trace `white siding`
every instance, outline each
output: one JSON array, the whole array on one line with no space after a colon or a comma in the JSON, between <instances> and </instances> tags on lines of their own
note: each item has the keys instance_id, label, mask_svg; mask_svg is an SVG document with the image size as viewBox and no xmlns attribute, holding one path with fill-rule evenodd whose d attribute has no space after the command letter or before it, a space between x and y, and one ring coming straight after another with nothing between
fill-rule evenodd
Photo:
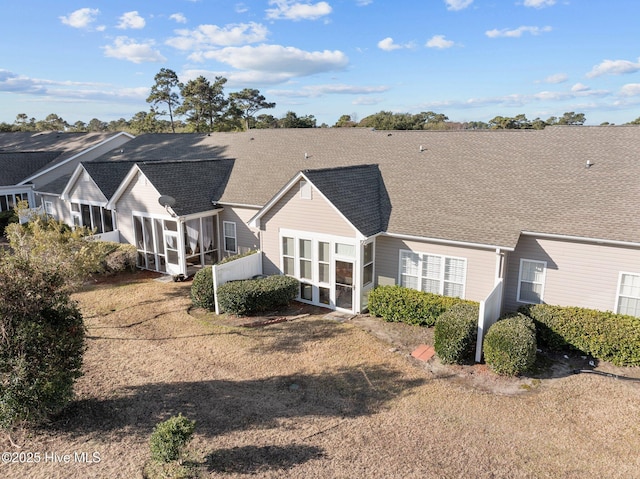
<instances>
[{"instance_id":1,"label":"white siding","mask_svg":"<svg viewBox=\"0 0 640 479\"><path fill-rule=\"evenodd\" d=\"M543 302L547 304L582 307L613 311L615 307L619 274L622 271L640 272L640 248L634 248L581 242L539 238L522 235L514 252L509 255L505 294L505 311L515 311L522 303L517 302L517 293L520 259L543 261L547 262Z\"/></svg>"},{"instance_id":2,"label":"white siding","mask_svg":"<svg viewBox=\"0 0 640 479\"><path fill-rule=\"evenodd\" d=\"M259 231L248 226L249 220L259 211L255 209L225 206L220 216L220 230L222 234L222 227L224 220L236 223L236 233L238 253L243 253L247 251L259 249L260 245L259 238ZM228 256L232 253L225 253L223 248L220 249L223 256ZM219 244L224 245L222 236Z\"/></svg>"},{"instance_id":3,"label":"white siding","mask_svg":"<svg viewBox=\"0 0 640 479\"><path fill-rule=\"evenodd\" d=\"M95 183L91 177L86 171L82 170L82 172L76 181L71 187L68 195L71 202L77 202L103 205L107 203L107 199Z\"/></svg>"}]
</instances>

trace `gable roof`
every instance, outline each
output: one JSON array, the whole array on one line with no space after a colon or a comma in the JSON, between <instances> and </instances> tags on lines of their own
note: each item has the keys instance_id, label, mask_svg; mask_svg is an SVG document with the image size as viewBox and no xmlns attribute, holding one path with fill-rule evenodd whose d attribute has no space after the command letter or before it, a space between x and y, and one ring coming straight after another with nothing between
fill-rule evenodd
<instances>
[{"instance_id":1,"label":"gable roof","mask_svg":"<svg viewBox=\"0 0 640 479\"><path fill-rule=\"evenodd\" d=\"M0 186L15 185L21 182L32 175L39 170L49 164L63 152L61 151L26 151L12 152L0 151Z\"/></svg>"},{"instance_id":2,"label":"gable roof","mask_svg":"<svg viewBox=\"0 0 640 479\"><path fill-rule=\"evenodd\" d=\"M140 136L124 145L124 153L112 152L105 156L140 161L159 159L186 160L200 158L234 158L234 165L219 199L219 203L263 206L299 171L377 164L391 205L386 231L395 234L513 248L523 231L636 243L640 245L640 220L637 214L640 196L640 127L573 127L565 126L534 130L472 131L376 131L356 128L251 130L243 133L183 134L153 134ZM177 166L171 175L176 176L180 170Z\"/></svg>"},{"instance_id":3,"label":"gable roof","mask_svg":"<svg viewBox=\"0 0 640 479\"><path fill-rule=\"evenodd\" d=\"M114 138L122 136L133 138L130 134L123 132L114 133L110 132L75 133L53 132L0 132L0 180L0 184L23 184L48 171L67 163L81 154L92 150Z\"/></svg>"},{"instance_id":4,"label":"gable roof","mask_svg":"<svg viewBox=\"0 0 640 479\"><path fill-rule=\"evenodd\" d=\"M122 181L135 163L131 161L93 161L80 164L85 171L87 172L104 195L107 200L114 194Z\"/></svg>"},{"instance_id":5,"label":"gable roof","mask_svg":"<svg viewBox=\"0 0 640 479\"><path fill-rule=\"evenodd\" d=\"M386 231L391 211L391 206L378 165L360 165L347 167L319 169L302 171L304 175L342 214L360 233L366 237Z\"/></svg>"}]
</instances>

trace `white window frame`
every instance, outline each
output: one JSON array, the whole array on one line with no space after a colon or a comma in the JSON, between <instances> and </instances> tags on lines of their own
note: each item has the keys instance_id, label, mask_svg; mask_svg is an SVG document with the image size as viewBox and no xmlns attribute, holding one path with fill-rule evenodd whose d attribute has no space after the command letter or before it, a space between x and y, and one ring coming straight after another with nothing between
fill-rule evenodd
<instances>
[{"instance_id":1,"label":"white window frame","mask_svg":"<svg viewBox=\"0 0 640 479\"><path fill-rule=\"evenodd\" d=\"M547 261L536 260L524 258L521 258L520 261L518 277L517 296L516 300L520 303L527 304L543 304L544 300L544 294L546 282L547 265ZM522 279L523 265L525 262L543 264L543 274L542 281L538 282L526 281ZM528 283L541 285L540 297L540 301L536 303L528 301L521 299L521 286L523 281Z\"/></svg>"},{"instance_id":2,"label":"white window frame","mask_svg":"<svg viewBox=\"0 0 640 479\"><path fill-rule=\"evenodd\" d=\"M236 222L228 221L223 221L223 243L224 251L228 253L237 253L238 249L237 238L237 227ZM234 249L227 249L227 239L233 239L234 245ZM228 234L227 229L227 225L233 225L233 235Z\"/></svg>"},{"instance_id":3,"label":"white window frame","mask_svg":"<svg viewBox=\"0 0 640 479\"><path fill-rule=\"evenodd\" d=\"M622 295L621 292L623 274L624 275L634 276L640 278L640 273L634 272L627 272L623 271L619 273L618 283L616 293L616 301L614 311L617 314L630 314L628 313L620 313L619 308L620 302L620 298L622 297L640 300L640 296L637 297L633 296Z\"/></svg>"},{"instance_id":4,"label":"white window frame","mask_svg":"<svg viewBox=\"0 0 640 479\"><path fill-rule=\"evenodd\" d=\"M399 250L398 271L398 284L403 286L403 276L408 276L417 278L417 290L423 291L422 287L423 279L431 279L439 282L439 290L436 294L444 295L445 283L461 285L462 289L462 293L459 297L465 300L466 290L467 269L468 265L467 258L454 256L412 251L413 250L403 250ZM462 282L452 281L445 278L446 269L445 265L447 259L451 260L462 261L464 265L464 270ZM432 276L423 276L423 263L426 257L436 257L440 259L441 267L438 277ZM417 270L417 276L409 274L403 274L402 269L402 264L403 254L417 255L418 259Z\"/></svg>"},{"instance_id":5,"label":"white window frame","mask_svg":"<svg viewBox=\"0 0 640 479\"><path fill-rule=\"evenodd\" d=\"M44 209L46 214L54 216L53 202L44 200Z\"/></svg>"}]
</instances>

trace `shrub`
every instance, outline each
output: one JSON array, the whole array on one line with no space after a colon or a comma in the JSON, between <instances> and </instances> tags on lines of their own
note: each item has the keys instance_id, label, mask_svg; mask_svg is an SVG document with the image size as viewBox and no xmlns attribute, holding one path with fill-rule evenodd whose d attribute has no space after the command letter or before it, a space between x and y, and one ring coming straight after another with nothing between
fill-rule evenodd
<instances>
[{"instance_id":1,"label":"shrub","mask_svg":"<svg viewBox=\"0 0 640 479\"><path fill-rule=\"evenodd\" d=\"M207 266L197 272L194 277L193 280L190 293L191 299L194 306L211 310L215 310L215 303L213 287L212 268Z\"/></svg>"},{"instance_id":2,"label":"shrub","mask_svg":"<svg viewBox=\"0 0 640 479\"><path fill-rule=\"evenodd\" d=\"M219 307L226 312L241 315L270 310L285 306L298 295L299 281L294 278L282 275L275 275L259 279L236 281L226 283L219 287L217 291Z\"/></svg>"},{"instance_id":3,"label":"shrub","mask_svg":"<svg viewBox=\"0 0 640 479\"><path fill-rule=\"evenodd\" d=\"M533 319L536 325L540 342L553 350L574 349L602 360L609 361L618 366L633 365L640 365L640 318L583 308L546 305L527 305L519 310Z\"/></svg>"},{"instance_id":4,"label":"shrub","mask_svg":"<svg viewBox=\"0 0 640 479\"><path fill-rule=\"evenodd\" d=\"M104 261L106 272L116 273L117 272L121 272L127 270L132 271L136 269L137 253L136 245L126 244L118 244L117 248L105 256Z\"/></svg>"},{"instance_id":5,"label":"shrub","mask_svg":"<svg viewBox=\"0 0 640 479\"><path fill-rule=\"evenodd\" d=\"M462 364L472 362L474 358L477 336L479 308L477 304L462 303L454 305L437 318L435 325L434 332L434 348L443 363L448 364Z\"/></svg>"},{"instance_id":6,"label":"shrub","mask_svg":"<svg viewBox=\"0 0 640 479\"><path fill-rule=\"evenodd\" d=\"M414 325L433 326L440 315L456 303L478 304L458 298L443 296L419 291L409 288L398 286L381 286L376 288L370 293L368 305L370 313L390 322L403 322Z\"/></svg>"},{"instance_id":7,"label":"shrub","mask_svg":"<svg viewBox=\"0 0 640 479\"><path fill-rule=\"evenodd\" d=\"M82 375L82 360L84 351L85 330L81 313L76 303L71 300L65 286L64 273L53 265L30 262L26 259L9 256L0 256L0 337L0 427L9 429L23 422L38 423L61 411L73 397L73 386L76 379Z\"/></svg>"},{"instance_id":8,"label":"shrub","mask_svg":"<svg viewBox=\"0 0 640 479\"><path fill-rule=\"evenodd\" d=\"M531 319L519 313L515 313L501 319L491 326L484 339L483 346L485 361L493 371L501 375L516 376L531 369L535 363L537 350L535 326Z\"/></svg>"},{"instance_id":9,"label":"shrub","mask_svg":"<svg viewBox=\"0 0 640 479\"><path fill-rule=\"evenodd\" d=\"M18 223L18 217L14 209L0 212L0 235L4 234L5 227L9 224Z\"/></svg>"},{"instance_id":10,"label":"shrub","mask_svg":"<svg viewBox=\"0 0 640 479\"><path fill-rule=\"evenodd\" d=\"M179 459L184 447L190 440L195 428L195 421L190 420L180 414L156 425L150 439L150 447L153 460L161 462L169 462Z\"/></svg>"},{"instance_id":11,"label":"shrub","mask_svg":"<svg viewBox=\"0 0 640 479\"><path fill-rule=\"evenodd\" d=\"M258 253L258 250L251 250L244 253L239 253L234 255L228 256L224 258L216 264L224 264L244 257L249 256L253 254Z\"/></svg>"}]
</instances>

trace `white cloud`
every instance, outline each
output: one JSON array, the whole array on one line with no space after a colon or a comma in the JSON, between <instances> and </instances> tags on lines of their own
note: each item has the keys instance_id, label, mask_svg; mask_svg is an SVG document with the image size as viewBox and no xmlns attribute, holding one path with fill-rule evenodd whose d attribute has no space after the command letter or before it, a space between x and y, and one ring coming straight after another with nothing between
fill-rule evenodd
<instances>
[{"instance_id":1,"label":"white cloud","mask_svg":"<svg viewBox=\"0 0 640 479\"><path fill-rule=\"evenodd\" d=\"M270 0L268 5L275 5L275 8L266 10L267 18L271 19L304 20L315 20L324 16L328 15L332 12L332 8L327 2L323 1L314 4L294 2L290 0Z\"/></svg>"},{"instance_id":2,"label":"white cloud","mask_svg":"<svg viewBox=\"0 0 640 479\"><path fill-rule=\"evenodd\" d=\"M473 3L473 0L445 0L446 5L448 10L457 11L465 9Z\"/></svg>"},{"instance_id":3,"label":"white cloud","mask_svg":"<svg viewBox=\"0 0 640 479\"><path fill-rule=\"evenodd\" d=\"M586 74L589 79L603 75L617 75L633 73L640 71L640 58L638 63L625 60L605 60L598 65L594 66L590 72Z\"/></svg>"},{"instance_id":4,"label":"white cloud","mask_svg":"<svg viewBox=\"0 0 640 479\"><path fill-rule=\"evenodd\" d=\"M187 23L187 20L185 16L181 13L174 13L169 16L169 19L176 21L178 23L184 24Z\"/></svg>"},{"instance_id":5,"label":"white cloud","mask_svg":"<svg viewBox=\"0 0 640 479\"><path fill-rule=\"evenodd\" d=\"M261 45L259 46L227 47L222 49L209 51L198 55L201 59L212 59L229 65L239 70L251 71L282 75L282 78L291 78L299 76L307 76L323 72L342 70L348 65L348 59L342 51L317 51L311 52L292 47L286 47L278 45Z\"/></svg>"},{"instance_id":6,"label":"white cloud","mask_svg":"<svg viewBox=\"0 0 640 479\"><path fill-rule=\"evenodd\" d=\"M360 97L356 99L352 102L353 105L360 106L367 106L376 105L383 102L383 99L378 97L373 97L368 96L364 97Z\"/></svg>"},{"instance_id":7,"label":"white cloud","mask_svg":"<svg viewBox=\"0 0 640 479\"><path fill-rule=\"evenodd\" d=\"M96 19L100 12L99 9L83 8L77 10L73 12L67 16L61 16L59 17L63 24L68 25L74 28L84 29L89 28L91 24L95 22Z\"/></svg>"},{"instance_id":8,"label":"white cloud","mask_svg":"<svg viewBox=\"0 0 640 479\"><path fill-rule=\"evenodd\" d=\"M527 7L538 8L542 8L552 6L556 3L556 0L525 0L524 2L524 6Z\"/></svg>"},{"instance_id":9,"label":"white cloud","mask_svg":"<svg viewBox=\"0 0 640 479\"><path fill-rule=\"evenodd\" d=\"M435 48L444 49L452 47L454 44L454 42L450 40L446 40L444 35L435 35L427 41L426 46L430 48Z\"/></svg>"},{"instance_id":10,"label":"white cloud","mask_svg":"<svg viewBox=\"0 0 640 479\"><path fill-rule=\"evenodd\" d=\"M387 51L391 51L401 49L415 48L414 42L410 42L405 44L396 44L391 37L388 37L378 42L377 46L381 49Z\"/></svg>"},{"instance_id":11,"label":"white cloud","mask_svg":"<svg viewBox=\"0 0 640 479\"><path fill-rule=\"evenodd\" d=\"M201 25L193 30L182 29L174 31L178 36L169 39L166 43L171 46L180 50L205 50L221 46L229 46L260 42L266 39L268 32L266 27L258 23L250 22L251 23L232 24L221 27L214 25Z\"/></svg>"},{"instance_id":12,"label":"white cloud","mask_svg":"<svg viewBox=\"0 0 640 479\"><path fill-rule=\"evenodd\" d=\"M521 37L525 33L529 33L532 35L538 35L542 33L551 31L553 27L547 26L543 27L529 26L522 26L512 30L506 29L499 30L497 29L490 30L485 32L486 36L493 38L502 37L517 38Z\"/></svg>"},{"instance_id":13,"label":"white cloud","mask_svg":"<svg viewBox=\"0 0 640 479\"><path fill-rule=\"evenodd\" d=\"M620 90L620 95L626 97L636 96L640 96L640 83L631 83L623 86Z\"/></svg>"},{"instance_id":14,"label":"white cloud","mask_svg":"<svg viewBox=\"0 0 640 479\"><path fill-rule=\"evenodd\" d=\"M123 14L119 19L120 21L116 28L121 29L141 29L145 27L146 23L143 17L139 15L138 11L131 11Z\"/></svg>"},{"instance_id":15,"label":"white cloud","mask_svg":"<svg viewBox=\"0 0 640 479\"><path fill-rule=\"evenodd\" d=\"M357 7L358 6L367 6L374 2L372 1L374 0L356 0Z\"/></svg>"},{"instance_id":16,"label":"white cloud","mask_svg":"<svg viewBox=\"0 0 640 479\"><path fill-rule=\"evenodd\" d=\"M545 83L556 84L562 83L568 80L568 76L566 74L562 73L558 73L558 74L551 75L545 78L544 81Z\"/></svg>"},{"instance_id":17,"label":"white cloud","mask_svg":"<svg viewBox=\"0 0 640 479\"><path fill-rule=\"evenodd\" d=\"M243 3L237 3L235 7L235 12L240 14L245 13L249 11L249 8Z\"/></svg>"},{"instance_id":18,"label":"white cloud","mask_svg":"<svg viewBox=\"0 0 640 479\"><path fill-rule=\"evenodd\" d=\"M324 96L330 94L347 94L366 95L384 92L389 90L389 86L360 86L340 84L331 84L327 85L322 85L306 86L296 90L271 90L269 93L287 97L297 97L314 98Z\"/></svg>"},{"instance_id":19,"label":"white cloud","mask_svg":"<svg viewBox=\"0 0 640 479\"><path fill-rule=\"evenodd\" d=\"M148 62L162 62L167 60L158 50L154 49L155 42L150 41L138 43L134 40L127 37L122 36L115 39L113 45L108 45L104 47L105 56L118 59L130 61L137 64Z\"/></svg>"},{"instance_id":20,"label":"white cloud","mask_svg":"<svg viewBox=\"0 0 640 479\"><path fill-rule=\"evenodd\" d=\"M571 91L577 93L586 92L590 90L592 90L588 86L581 83L576 83L571 87Z\"/></svg>"}]
</instances>

